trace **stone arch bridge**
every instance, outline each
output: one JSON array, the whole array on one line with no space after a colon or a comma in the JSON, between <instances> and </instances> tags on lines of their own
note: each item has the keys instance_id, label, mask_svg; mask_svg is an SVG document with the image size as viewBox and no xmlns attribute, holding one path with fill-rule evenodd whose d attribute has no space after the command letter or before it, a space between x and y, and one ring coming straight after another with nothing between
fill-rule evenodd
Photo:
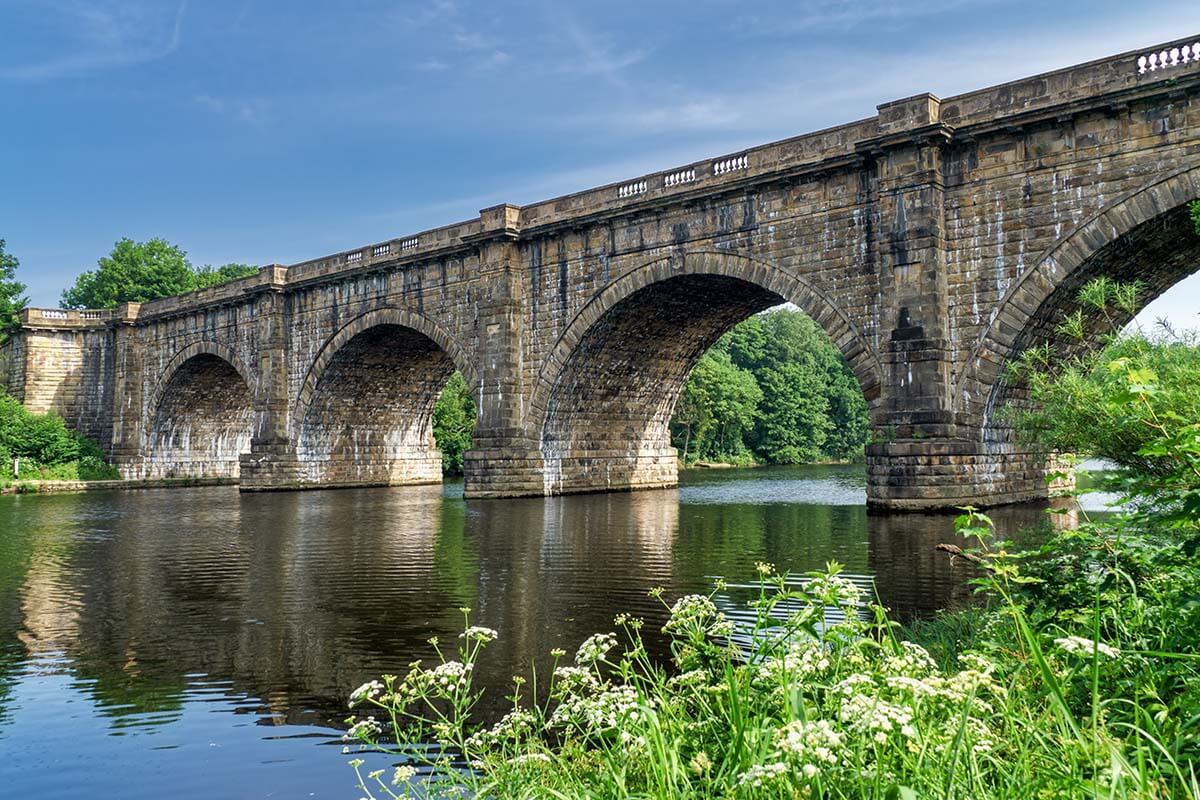
<instances>
[{"instance_id":1,"label":"stone arch bridge","mask_svg":"<svg viewBox=\"0 0 1200 800\"><path fill-rule=\"evenodd\" d=\"M236 476L245 490L417 483L441 480L430 424L434 400L453 370L462 371L478 403L478 425L465 467L468 497L499 497L669 486L676 482L676 453L669 445L668 420L691 365L728 328L755 312L789 301L814 318L840 348L867 398L877 442L868 449L870 503L904 509L1017 501L1045 495L1052 463L1015 440L998 410L1022 394L1005 380L1005 367L1024 347L1047 338L1085 280L1100 275L1145 282L1147 301L1196 269L1200 238L1191 233L1186 204L1200 195L1200 39L1187 39L945 99L925 93L879 106L875 117L533 205L489 207L475 219L289 266L267 266L256 276L205 291L107 311L28 310L0 360L3 383L32 409L54 409L100 442L129 477Z\"/></svg>"}]
</instances>

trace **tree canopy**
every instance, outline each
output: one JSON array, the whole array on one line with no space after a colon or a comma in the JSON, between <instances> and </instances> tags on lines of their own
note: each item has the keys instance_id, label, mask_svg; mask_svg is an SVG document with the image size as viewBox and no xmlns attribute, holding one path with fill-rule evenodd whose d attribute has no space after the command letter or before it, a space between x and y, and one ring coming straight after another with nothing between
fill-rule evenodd
<instances>
[{"instance_id":1,"label":"tree canopy","mask_svg":"<svg viewBox=\"0 0 1200 800\"><path fill-rule=\"evenodd\" d=\"M786 464L828 460L853 460L861 458L869 431L866 403L856 379L833 344L817 324L799 311L782 309L750 318L730 331L700 360L687 381L672 421L672 439L684 460L751 461Z\"/></svg>"},{"instance_id":2,"label":"tree canopy","mask_svg":"<svg viewBox=\"0 0 1200 800\"><path fill-rule=\"evenodd\" d=\"M192 265L183 249L160 238L138 243L126 237L117 242L109 255L98 260L98 269L81 274L73 286L64 291L61 302L62 308L111 308L125 302L144 302L209 287L255 274L257 269L245 264L229 264L216 268L209 266L197 268Z\"/></svg>"},{"instance_id":3,"label":"tree canopy","mask_svg":"<svg viewBox=\"0 0 1200 800\"><path fill-rule=\"evenodd\" d=\"M8 332L16 328L19 324L18 314L28 303L28 299L24 294L27 287L16 279L16 271L19 266L17 257L7 252L5 239L0 239L0 343L4 340Z\"/></svg>"}]
</instances>

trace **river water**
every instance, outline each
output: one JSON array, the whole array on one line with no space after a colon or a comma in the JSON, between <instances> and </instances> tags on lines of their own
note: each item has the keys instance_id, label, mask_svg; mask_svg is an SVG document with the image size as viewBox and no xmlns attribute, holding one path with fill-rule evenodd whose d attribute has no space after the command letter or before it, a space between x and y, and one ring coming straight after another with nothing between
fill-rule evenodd
<instances>
[{"instance_id":1,"label":"river water","mask_svg":"<svg viewBox=\"0 0 1200 800\"><path fill-rule=\"evenodd\" d=\"M659 628L665 612L647 591L664 586L667 598L708 590L715 576L752 581L758 560L795 572L819 569L832 558L853 574L873 577L881 602L907 621L967 602L966 567L934 551L936 543L954 540L950 515L868 515L861 467L799 467L688 472L677 490L525 500L463 501L460 483L434 487L243 495L230 487L0 498L0 796L51 798L357 798L340 739L346 694L362 682L431 655L429 636L455 641L464 605L473 609L472 621L501 631L478 669L496 697L554 646L571 650L590 633L611 630L614 614L631 611ZM1043 507L1019 505L993 514L1003 532L1050 524Z\"/></svg>"}]
</instances>

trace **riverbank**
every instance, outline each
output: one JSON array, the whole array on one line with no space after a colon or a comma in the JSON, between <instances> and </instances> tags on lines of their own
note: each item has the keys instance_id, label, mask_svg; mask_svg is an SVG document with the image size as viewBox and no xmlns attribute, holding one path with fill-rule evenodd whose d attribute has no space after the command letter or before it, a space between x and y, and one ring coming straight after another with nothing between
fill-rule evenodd
<instances>
[{"instance_id":1,"label":"riverbank","mask_svg":"<svg viewBox=\"0 0 1200 800\"><path fill-rule=\"evenodd\" d=\"M702 460L698 461L688 462L679 461L679 470L701 470L747 468L775 467L780 466L786 467L807 466L845 466L864 463L860 461L844 460L822 460L791 464L776 464L754 461L719 461Z\"/></svg>"},{"instance_id":2,"label":"riverbank","mask_svg":"<svg viewBox=\"0 0 1200 800\"><path fill-rule=\"evenodd\" d=\"M79 481L65 480L42 480L18 481L0 487L0 495L33 494L57 494L120 490L134 490L237 485L238 481L232 478L177 478L175 479L111 480Z\"/></svg>"}]
</instances>

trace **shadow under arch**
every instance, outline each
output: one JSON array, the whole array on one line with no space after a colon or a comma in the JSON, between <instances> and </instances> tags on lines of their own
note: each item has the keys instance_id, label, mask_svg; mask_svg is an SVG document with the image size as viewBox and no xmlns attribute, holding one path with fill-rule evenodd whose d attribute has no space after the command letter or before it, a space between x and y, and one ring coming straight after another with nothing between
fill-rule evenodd
<instances>
[{"instance_id":1,"label":"shadow under arch","mask_svg":"<svg viewBox=\"0 0 1200 800\"><path fill-rule=\"evenodd\" d=\"M1031 346L1050 342L1066 357L1098 343L1100 326L1094 323L1091 333L1097 334L1083 343L1066 341L1055 329L1065 316L1076 309L1078 291L1091 280L1102 277L1120 281L1139 281L1143 286L1142 307L1200 268L1200 235L1196 234L1187 206L1200 196L1200 166L1172 173L1127 194L1100 211L1046 251L1007 291L960 371L956 384L963 410L982 419L981 437L986 445L1010 445L1013 431L995 414L1003 405L1026 402L1024 387L1005 378L1007 366ZM1118 326L1130 322L1132 314L1113 316Z\"/></svg>"},{"instance_id":2,"label":"shadow under arch","mask_svg":"<svg viewBox=\"0 0 1200 800\"><path fill-rule=\"evenodd\" d=\"M440 482L442 475L442 460L433 438L432 420L434 404L456 368L472 389L478 387L477 369L454 339L429 318L407 309L389 307L368 311L344 325L325 343L306 375L292 411L299 483L314 486L376 486Z\"/></svg>"},{"instance_id":3,"label":"shadow under arch","mask_svg":"<svg viewBox=\"0 0 1200 800\"><path fill-rule=\"evenodd\" d=\"M735 254L704 251L663 257L628 271L602 289L572 318L547 356L531 397L529 419L539 438L544 494L669 486L676 484L676 453L669 443L669 420L692 366L726 331L753 314L786 302L794 303L829 335L854 373L869 404L876 404L881 394L881 366L865 336L832 299L799 276L762 261Z\"/></svg>"},{"instance_id":4,"label":"shadow under arch","mask_svg":"<svg viewBox=\"0 0 1200 800\"><path fill-rule=\"evenodd\" d=\"M240 456L249 453L255 426L254 400L257 385L234 349L220 342L205 340L192 343L176 354L168 363L146 406L150 423L144 435L144 457L138 471L144 478L238 478L240 474Z\"/></svg>"}]
</instances>

